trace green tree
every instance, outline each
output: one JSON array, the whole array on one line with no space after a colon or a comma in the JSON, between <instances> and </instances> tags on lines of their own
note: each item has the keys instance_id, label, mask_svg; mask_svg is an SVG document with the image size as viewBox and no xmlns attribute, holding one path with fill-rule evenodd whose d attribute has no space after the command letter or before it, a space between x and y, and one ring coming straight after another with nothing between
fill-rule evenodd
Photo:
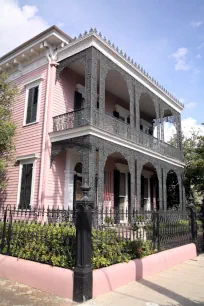
<instances>
[{"instance_id":1,"label":"green tree","mask_svg":"<svg viewBox=\"0 0 204 306\"><path fill-rule=\"evenodd\" d=\"M204 137L200 131L192 130L191 136L187 137L182 136L185 167L184 169L185 179L185 188L187 200L191 195L195 198L198 196L204 197ZM175 137L174 135L170 141L170 145L175 142Z\"/></svg>"},{"instance_id":2,"label":"green tree","mask_svg":"<svg viewBox=\"0 0 204 306\"><path fill-rule=\"evenodd\" d=\"M13 150L14 149L13 142L13 137L15 133L15 125L11 117L12 109L12 105L15 97L17 93L16 87L12 86L10 82L9 82L5 73L1 73L0 76L0 193L4 190L6 186L6 169Z\"/></svg>"}]
</instances>

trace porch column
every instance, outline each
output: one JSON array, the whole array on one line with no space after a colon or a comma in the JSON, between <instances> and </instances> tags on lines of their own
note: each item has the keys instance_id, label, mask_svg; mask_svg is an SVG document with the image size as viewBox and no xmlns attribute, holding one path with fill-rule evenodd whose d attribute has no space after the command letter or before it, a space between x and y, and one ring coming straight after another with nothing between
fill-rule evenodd
<instances>
[{"instance_id":1,"label":"porch column","mask_svg":"<svg viewBox=\"0 0 204 306\"><path fill-rule=\"evenodd\" d=\"M160 109L161 113L160 111L161 120L161 124L160 122L161 126L161 138L160 136L162 142L163 141L164 143L164 117L163 119L164 115L164 111L162 105L160 106L161 108Z\"/></svg>"},{"instance_id":2,"label":"porch column","mask_svg":"<svg viewBox=\"0 0 204 306\"><path fill-rule=\"evenodd\" d=\"M129 167L130 175L130 184L131 184L130 188L131 198L130 207L130 211L131 215L132 213L135 208L135 161L134 157L131 161L131 162L128 163Z\"/></svg>"},{"instance_id":3,"label":"porch column","mask_svg":"<svg viewBox=\"0 0 204 306\"><path fill-rule=\"evenodd\" d=\"M162 178L162 169L158 169L157 172L158 179L159 189L159 208L160 210L164 209L163 198L163 192L162 183L163 185Z\"/></svg>"},{"instance_id":4,"label":"porch column","mask_svg":"<svg viewBox=\"0 0 204 306\"><path fill-rule=\"evenodd\" d=\"M156 116L156 120L157 124L156 122L157 130L157 139L159 142L160 138L160 131L158 123L159 122L160 112L159 102L156 98L155 104Z\"/></svg>"},{"instance_id":5,"label":"porch column","mask_svg":"<svg viewBox=\"0 0 204 306\"><path fill-rule=\"evenodd\" d=\"M91 188L89 192L89 197L92 201L95 197L95 187L96 167L96 150L95 146L90 144L90 148L84 148L80 150L80 158L82 165L82 185L87 184Z\"/></svg>"},{"instance_id":6,"label":"porch column","mask_svg":"<svg viewBox=\"0 0 204 306\"><path fill-rule=\"evenodd\" d=\"M166 186L167 170L164 168L162 168L162 180L163 184L162 182L163 190L163 202L164 204L163 203L164 211L168 210L167 209L167 195Z\"/></svg>"},{"instance_id":7,"label":"porch column","mask_svg":"<svg viewBox=\"0 0 204 306\"><path fill-rule=\"evenodd\" d=\"M86 59L86 63L85 68L86 66L85 73L85 97L86 95L85 102L85 108L88 109L88 113L89 113L88 117L92 123L92 113L94 106L96 109L97 101L97 66L98 62L96 53L96 49L92 48L91 48L87 50Z\"/></svg>"},{"instance_id":8,"label":"porch column","mask_svg":"<svg viewBox=\"0 0 204 306\"><path fill-rule=\"evenodd\" d=\"M99 109L102 114L106 113L105 112L105 80L107 72L107 67L105 62L102 57L100 60L100 72L99 89Z\"/></svg>"},{"instance_id":9,"label":"porch column","mask_svg":"<svg viewBox=\"0 0 204 306\"><path fill-rule=\"evenodd\" d=\"M137 92L137 86L135 89L135 104L136 120L136 128L137 142L139 142L140 128L140 110L139 106L140 94L141 93Z\"/></svg>"},{"instance_id":10,"label":"porch column","mask_svg":"<svg viewBox=\"0 0 204 306\"><path fill-rule=\"evenodd\" d=\"M104 200L104 169L105 163L104 152L104 148L101 146L99 149L99 156L98 163L99 161L98 172L98 207L99 211L103 208Z\"/></svg>"},{"instance_id":11,"label":"porch column","mask_svg":"<svg viewBox=\"0 0 204 306\"><path fill-rule=\"evenodd\" d=\"M136 208L138 211L141 207L141 173L143 165L142 164L139 160L140 159L137 159L136 166Z\"/></svg>"},{"instance_id":12,"label":"porch column","mask_svg":"<svg viewBox=\"0 0 204 306\"><path fill-rule=\"evenodd\" d=\"M130 107L129 105L130 115L130 140L131 138L134 142L135 138L134 135L135 135L134 131L135 129L134 124L135 120L134 105L134 89L132 81L132 78L128 79L127 82L129 95L129 99Z\"/></svg>"},{"instance_id":13,"label":"porch column","mask_svg":"<svg viewBox=\"0 0 204 306\"><path fill-rule=\"evenodd\" d=\"M73 208L73 201L74 183L74 177L75 173L74 168L76 164L78 161L76 157L76 152L72 152L74 151L70 149L67 149L66 152L66 162L65 175L64 194L64 208L67 209L69 209L68 208L72 210Z\"/></svg>"}]
</instances>

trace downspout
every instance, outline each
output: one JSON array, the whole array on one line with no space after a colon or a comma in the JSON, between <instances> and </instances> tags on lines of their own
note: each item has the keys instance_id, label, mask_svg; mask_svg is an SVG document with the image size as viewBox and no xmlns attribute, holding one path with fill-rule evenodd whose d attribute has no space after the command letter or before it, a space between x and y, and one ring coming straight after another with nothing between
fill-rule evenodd
<instances>
[{"instance_id":1,"label":"downspout","mask_svg":"<svg viewBox=\"0 0 204 306\"><path fill-rule=\"evenodd\" d=\"M44 116L43 135L42 140L41 155L41 159L40 172L39 187L38 202L38 206L41 207L42 196L42 192L43 174L44 163L45 149L45 144L47 128L47 120L48 114L47 109L48 111L49 94L50 82L50 78L51 64L50 66L51 60L49 56L49 54L47 51L48 65L47 78L46 95L44 111Z\"/></svg>"}]
</instances>

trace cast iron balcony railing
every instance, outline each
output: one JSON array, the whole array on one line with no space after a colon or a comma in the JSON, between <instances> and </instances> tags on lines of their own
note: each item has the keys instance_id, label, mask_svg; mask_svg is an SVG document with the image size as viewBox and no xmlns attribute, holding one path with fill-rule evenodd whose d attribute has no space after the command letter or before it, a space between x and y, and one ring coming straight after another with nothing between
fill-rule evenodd
<instances>
[{"instance_id":1,"label":"cast iron balcony railing","mask_svg":"<svg viewBox=\"0 0 204 306\"><path fill-rule=\"evenodd\" d=\"M91 125L108 132L112 134L120 136L122 138L127 139L136 143L151 150L153 150L165 156L167 156L181 160L183 159L181 153L179 149L141 131L134 130L133 134L131 134L131 129L130 125L121 120L107 114L102 113L101 111L96 108L92 108L91 110L87 108L83 109L85 108L70 112L57 116L53 118L53 132L56 132L88 125Z\"/></svg>"}]
</instances>

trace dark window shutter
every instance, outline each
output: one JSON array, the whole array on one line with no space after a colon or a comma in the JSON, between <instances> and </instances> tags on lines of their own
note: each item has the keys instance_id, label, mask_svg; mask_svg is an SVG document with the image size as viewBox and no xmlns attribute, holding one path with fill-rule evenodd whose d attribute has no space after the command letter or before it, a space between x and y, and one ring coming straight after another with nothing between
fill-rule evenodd
<instances>
[{"instance_id":1,"label":"dark window shutter","mask_svg":"<svg viewBox=\"0 0 204 306\"><path fill-rule=\"evenodd\" d=\"M19 209L30 209L31 192L32 184L32 178L33 164L25 164L24 166L23 164L22 172L21 187L20 198Z\"/></svg>"},{"instance_id":2,"label":"dark window shutter","mask_svg":"<svg viewBox=\"0 0 204 306\"><path fill-rule=\"evenodd\" d=\"M114 117L119 118L119 112L115 111L114 110L113 115Z\"/></svg>"},{"instance_id":3,"label":"dark window shutter","mask_svg":"<svg viewBox=\"0 0 204 306\"><path fill-rule=\"evenodd\" d=\"M28 98L27 111L26 124L31 123L36 121L37 115L37 106L38 102L39 86L37 86L30 89L29 90Z\"/></svg>"},{"instance_id":4,"label":"dark window shutter","mask_svg":"<svg viewBox=\"0 0 204 306\"><path fill-rule=\"evenodd\" d=\"M38 98L38 94L39 88L38 86L34 88L33 101L32 117L31 120L33 122L35 122L37 118L37 110Z\"/></svg>"},{"instance_id":5,"label":"dark window shutter","mask_svg":"<svg viewBox=\"0 0 204 306\"><path fill-rule=\"evenodd\" d=\"M82 108L82 94L76 91L75 90L74 103L74 110L77 110Z\"/></svg>"},{"instance_id":6,"label":"dark window shutter","mask_svg":"<svg viewBox=\"0 0 204 306\"><path fill-rule=\"evenodd\" d=\"M32 109L32 105L34 90L34 88L30 88L32 89L29 89L28 100L27 107L27 111L26 124L30 123L31 121Z\"/></svg>"}]
</instances>

